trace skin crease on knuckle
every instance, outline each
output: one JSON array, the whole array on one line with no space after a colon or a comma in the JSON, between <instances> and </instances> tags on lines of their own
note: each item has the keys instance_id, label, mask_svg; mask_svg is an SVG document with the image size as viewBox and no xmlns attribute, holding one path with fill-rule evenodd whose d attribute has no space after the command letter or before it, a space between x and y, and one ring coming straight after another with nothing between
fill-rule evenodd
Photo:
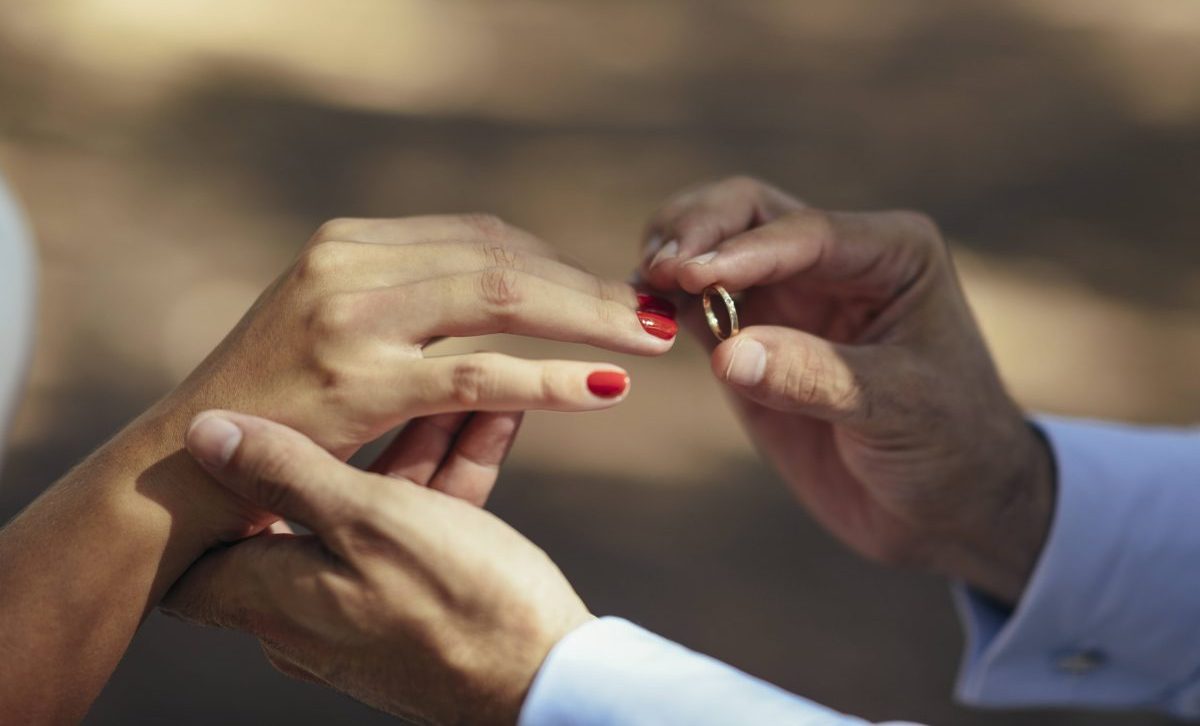
<instances>
[{"instance_id":1,"label":"skin crease on knuckle","mask_svg":"<svg viewBox=\"0 0 1200 726\"><path fill-rule=\"evenodd\" d=\"M514 309L522 302L524 286L523 274L507 268L496 267L487 269L480 273L478 280L480 298L498 322L504 323L510 320Z\"/></svg>"},{"instance_id":2,"label":"skin crease on knuckle","mask_svg":"<svg viewBox=\"0 0 1200 726\"><path fill-rule=\"evenodd\" d=\"M597 300L595 303L595 319L597 324L596 331L611 329L616 324L619 317L628 317L628 311L624 307L612 302L604 300Z\"/></svg>"},{"instance_id":3,"label":"skin crease on knuckle","mask_svg":"<svg viewBox=\"0 0 1200 726\"><path fill-rule=\"evenodd\" d=\"M524 271L526 263L524 254L518 250L512 249L495 242L486 242L481 247L482 258L485 268L506 269L518 271Z\"/></svg>"},{"instance_id":4,"label":"skin crease on knuckle","mask_svg":"<svg viewBox=\"0 0 1200 726\"><path fill-rule=\"evenodd\" d=\"M553 367L544 367L541 373L540 380L540 399L547 405L552 406L565 405L572 400L570 383L573 379L567 372Z\"/></svg>"},{"instance_id":5,"label":"skin crease on knuckle","mask_svg":"<svg viewBox=\"0 0 1200 726\"><path fill-rule=\"evenodd\" d=\"M482 357L489 354L478 354L458 363L452 369L450 395L463 410L472 410L488 399L493 387L493 375L492 370L499 362L495 357Z\"/></svg>"},{"instance_id":6,"label":"skin crease on knuckle","mask_svg":"<svg viewBox=\"0 0 1200 726\"><path fill-rule=\"evenodd\" d=\"M777 389L789 403L803 407L823 406L829 403L823 394L825 384L829 374L821 357L803 350L791 352L786 358L783 369L777 376Z\"/></svg>"}]
</instances>

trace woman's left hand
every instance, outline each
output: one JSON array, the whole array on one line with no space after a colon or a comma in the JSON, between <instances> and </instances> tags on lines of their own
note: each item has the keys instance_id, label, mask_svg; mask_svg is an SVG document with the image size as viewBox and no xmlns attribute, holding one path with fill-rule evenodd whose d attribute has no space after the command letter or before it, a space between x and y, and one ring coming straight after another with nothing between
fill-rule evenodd
<instances>
[{"instance_id":1,"label":"woman's left hand","mask_svg":"<svg viewBox=\"0 0 1200 726\"><path fill-rule=\"evenodd\" d=\"M493 353L426 357L426 346L441 337L512 333L591 345L625 353L656 355L670 350L676 330L668 304L639 295L627 284L602 279L563 262L547 244L490 216L468 215L383 219L342 219L324 224L288 270L267 289L235 329L177 390L147 415L140 429L169 434L177 451L190 417L203 409L226 408L269 418L297 429L342 459L392 428L418 418L408 439L452 437L467 420L465 411L513 412L534 409L580 411L607 408L623 400L628 385L624 370L608 363L521 359ZM220 501L215 506L219 539L231 539L258 531L273 518L257 509ZM221 488L208 481L208 494L228 498Z\"/></svg>"}]
</instances>

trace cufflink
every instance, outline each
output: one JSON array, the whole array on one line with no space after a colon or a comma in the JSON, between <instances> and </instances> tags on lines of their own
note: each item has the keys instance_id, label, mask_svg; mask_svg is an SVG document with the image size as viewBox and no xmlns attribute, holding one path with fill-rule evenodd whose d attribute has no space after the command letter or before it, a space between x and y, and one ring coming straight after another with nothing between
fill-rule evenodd
<instances>
[{"instance_id":1,"label":"cufflink","mask_svg":"<svg viewBox=\"0 0 1200 726\"><path fill-rule=\"evenodd\" d=\"M1055 666L1059 670L1072 675L1085 675L1091 673L1105 664L1107 659L1106 655L1101 651L1093 649L1085 649L1064 654L1056 659Z\"/></svg>"}]
</instances>

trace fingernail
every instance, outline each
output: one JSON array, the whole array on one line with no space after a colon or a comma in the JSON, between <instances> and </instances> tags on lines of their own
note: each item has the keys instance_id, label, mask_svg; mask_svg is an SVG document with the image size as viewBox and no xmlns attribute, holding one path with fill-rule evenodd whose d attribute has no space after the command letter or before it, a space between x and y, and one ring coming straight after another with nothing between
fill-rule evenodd
<instances>
[{"instance_id":1,"label":"fingernail","mask_svg":"<svg viewBox=\"0 0 1200 726\"><path fill-rule=\"evenodd\" d=\"M243 434L240 428L226 418L212 414L202 415L193 422L187 435L187 448L201 463L210 468L218 470L224 468L233 456L242 440Z\"/></svg>"},{"instance_id":2,"label":"fingernail","mask_svg":"<svg viewBox=\"0 0 1200 726\"><path fill-rule=\"evenodd\" d=\"M637 316L643 327L647 332L659 338L668 340L672 339L676 336L678 329L677 323L670 318L657 313L644 311L638 311Z\"/></svg>"},{"instance_id":3,"label":"fingernail","mask_svg":"<svg viewBox=\"0 0 1200 726\"><path fill-rule=\"evenodd\" d=\"M648 240L645 248L645 252L643 256L643 260L649 260L656 256L663 244L663 239L661 235L655 234Z\"/></svg>"},{"instance_id":4,"label":"fingernail","mask_svg":"<svg viewBox=\"0 0 1200 726\"><path fill-rule=\"evenodd\" d=\"M675 304L664 298L651 294L638 292L637 294L638 310L645 312L649 312L665 316L673 320L676 318L677 310Z\"/></svg>"},{"instance_id":5,"label":"fingernail","mask_svg":"<svg viewBox=\"0 0 1200 726\"><path fill-rule=\"evenodd\" d=\"M589 375L587 379L587 386L593 395L603 398L614 398L624 393L628 386L629 378L626 373L613 371L599 371Z\"/></svg>"},{"instance_id":6,"label":"fingernail","mask_svg":"<svg viewBox=\"0 0 1200 726\"><path fill-rule=\"evenodd\" d=\"M677 241L671 240L664 245L654 256L649 265L651 269L666 260L674 258L678 255L679 245Z\"/></svg>"},{"instance_id":7,"label":"fingernail","mask_svg":"<svg viewBox=\"0 0 1200 726\"><path fill-rule=\"evenodd\" d=\"M685 265L701 265L706 264L715 258L719 252L715 251L711 251L709 252L692 258L682 263Z\"/></svg>"},{"instance_id":8,"label":"fingernail","mask_svg":"<svg viewBox=\"0 0 1200 726\"><path fill-rule=\"evenodd\" d=\"M726 371L726 377L729 383L741 386L754 386L762 381L767 360L765 347L757 341L749 338L740 338L736 343Z\"/></svg>"}]
</instances>

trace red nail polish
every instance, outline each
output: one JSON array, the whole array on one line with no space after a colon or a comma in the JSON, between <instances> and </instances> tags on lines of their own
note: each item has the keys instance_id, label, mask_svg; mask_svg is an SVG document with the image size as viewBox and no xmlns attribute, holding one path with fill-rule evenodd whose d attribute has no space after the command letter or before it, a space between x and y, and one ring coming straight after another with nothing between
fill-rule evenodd
<instances>
[{"instance_id":1,"label":"red nail polish","mask_svg":"<svg viewBox=\"0 0 1200 726\"><path fill-rule=\"evenodd\" d=\"M638 292L637 295L637 300L640 311L655 313L669 318L674 320L677 312L676 307L670 300L651 294Z\"/></svg>"},{"instance_id":2,"label":"red nail polish","mask_svg":"<svg viewBox=\"0 0 1200 726\"><path fill-rule=\"evenodd\" d=\"M587 386L594 395L604 398L614 398L624 393L628 386L629 378L625 372L605 371L591 373L587 379Z\"/></svg>"},{"instance_id":3,"label":"red nail polish","mask_svg":"<svg viewBox=\"0 0 1200 726\"><path fill-rule=\"evenodd\" d=\"M678 329L677 323L671 319L662 315L652 312L638 311L637 316L643 327L650 334L663 339L672 339L676 336Z\"/></svg>"}]
</instances>

